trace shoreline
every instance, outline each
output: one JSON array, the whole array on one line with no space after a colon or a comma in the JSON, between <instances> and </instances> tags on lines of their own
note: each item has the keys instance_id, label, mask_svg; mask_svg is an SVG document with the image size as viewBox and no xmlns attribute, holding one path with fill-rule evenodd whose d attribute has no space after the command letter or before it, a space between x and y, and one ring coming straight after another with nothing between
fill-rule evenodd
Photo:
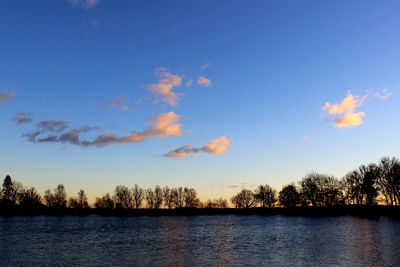
<instances>
[{"instance_id":1,"label":"shoreline","mask_svg":"<svg viewBox=\"0 0 400 267\"><path fill-rule=\"evenodd\" d=\"M261 208L259 207L246 209L226 208L192 208L164 209L98 209L94 208L84 209L73 209L69 208L60 210L45 209L27 210L22 209L6 210L0 210L0 217L38 216L88 216L92 215L107 216L135 217L138 216L153 216L157 217L164 216L211 216L230 215L247 216L251 215L270 216L278 215L285 216L318 217L329 217L348 216L374 218L385 217L400 219L400 206L338 206L334 207L305 207L283 208L279 207L271 208Z\"/></svg>"}]
</instances>

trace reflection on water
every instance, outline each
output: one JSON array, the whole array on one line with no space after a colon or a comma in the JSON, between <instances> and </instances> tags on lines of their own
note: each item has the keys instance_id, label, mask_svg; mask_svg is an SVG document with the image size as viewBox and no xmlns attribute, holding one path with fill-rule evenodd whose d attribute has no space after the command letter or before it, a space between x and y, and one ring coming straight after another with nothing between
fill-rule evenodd
<instances>
[{"instance_id":1,"label":"reflection on water","mask_svg":"<svg viewBox=\"0 0 400 267\"><path fill-rule=\"evenodd\" d=\"M158 266L235 266L240 265L255 266L400 266L400 255L397 250L400 239L400 221L385 219L373 220L351 217L326 218L242 216L162 217L108 217L91 216L87 217L34 217L0 218L0 266L56 266L60 265L119 266L145 265Z\"/></svg>"}]
</instances>

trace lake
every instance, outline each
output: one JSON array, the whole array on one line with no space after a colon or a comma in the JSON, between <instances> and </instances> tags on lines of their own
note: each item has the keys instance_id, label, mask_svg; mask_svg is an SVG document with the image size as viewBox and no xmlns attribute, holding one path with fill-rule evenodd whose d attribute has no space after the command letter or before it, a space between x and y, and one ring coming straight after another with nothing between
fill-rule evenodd
<instances>
[{"instance_id":1,"label":"lake","mask_svg":"<svg viewBox=\"0 0 400 267\"><path fill-rule=\"evenodd\" d=\"M400 221L383 217L375 220L352 217L340 217L318 218L273 216L224 216L165 217L105 217L97 216L75 217L47 217L49 216L0 218L0 266L178 266L396 266L400 266Z\"/></svg>"}]
</instances>

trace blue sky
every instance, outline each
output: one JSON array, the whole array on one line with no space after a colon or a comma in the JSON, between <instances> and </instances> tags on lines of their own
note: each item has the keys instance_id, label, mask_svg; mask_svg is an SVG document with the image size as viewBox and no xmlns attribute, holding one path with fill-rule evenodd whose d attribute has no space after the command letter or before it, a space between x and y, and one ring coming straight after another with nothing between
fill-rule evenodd
<instances>
[{"instance_id":1,"label":"blue sky","mask_svg":"<svg viewBox=\"0 0 400 267\"><path fill-rule=\"evenodd\" d=\"M64 182L70 195L82 188L92 197L111 191L117 184L149 186L194 186L203 199L210 197L229 197L243 186L247 187L267 183L279 189L284 184L301 179L304 174L314 170L340 177L360 164L376 161L383 156L400 156L399 127L400 103L399 92L400 22L398 1L150 1L73 0L22 1L0 1L0 148L1 176L8 174L27 185L35 185L40 192ZM91 126L90 131L79 133L79 143L61 142L60 136L82 126ZM70 127L61 132L45 132L42 122L62 121ZM24 135L41 131L41 135L30 141ZM17 113L21 113L23 123L17 124L13 119ZM52 142L41 142L49 136L53 137Z\"/></svg>"}]
</instances>

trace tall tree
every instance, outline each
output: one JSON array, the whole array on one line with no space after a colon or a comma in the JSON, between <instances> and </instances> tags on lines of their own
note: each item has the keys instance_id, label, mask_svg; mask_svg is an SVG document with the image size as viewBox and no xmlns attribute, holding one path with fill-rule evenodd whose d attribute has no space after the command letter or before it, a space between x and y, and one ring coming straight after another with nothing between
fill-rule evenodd
<instances>
[{"instance_id":1,"label":"tall tree","mask_svg":"<svg viewBox=\"0 0 400 267\"><path fill-rule=\"evenodd\" d=\"M141 188L140 188L136 183L132 189L133 205L135 209L139 209L142 205L142 204L144 197L144 190Z\"/></svg>"},{"instance_id":2,"label":"tall tree","mask_svg":"<svg viewBox=\"0 0 400 267\"><path fill-rule=\"evenodd\" d=\"M282 189L279 193L279 201L281 206L286 207L295 207L299 204L300 200L300 194L294 184L290 184L283 187Z\"/></svg>"},{"instance_id":3,"label":"tall tree","mask_svg":"<svg viewBox=\"0 0 400 267\"><path fill-rule=\"evenodd\" d=\"M9 207L13 205L14 204L13 200L14 192L13 183L11 178L8 174L3 181L2 190L2 203L4 207Z\"/></svg>"},{"instance_id":4,"label":"tall tree","mask_svg":"<svg viewBox=\"0 0 400 267\"><path fill-rule=\"evenodd\" d=\"M127 209L132 207L132 203L133 201L131 191L127 187L122 185L118 185L115 189L113 198L116 206L116 208L123 209Z\"/></svg>"},{"instance_id":5,"label":"tall tree","mask_svg":"<svg viewBox=\"0 0 400 267\"><path fill-rule=\"evenodd\" d=\"M277 200L276 195L276 191L271 187L267 184L265 185L260 185L256 191L255 193L255 197L262 207L266 207L270 208L274 205Z\"/></svg>"}]
</instances>

